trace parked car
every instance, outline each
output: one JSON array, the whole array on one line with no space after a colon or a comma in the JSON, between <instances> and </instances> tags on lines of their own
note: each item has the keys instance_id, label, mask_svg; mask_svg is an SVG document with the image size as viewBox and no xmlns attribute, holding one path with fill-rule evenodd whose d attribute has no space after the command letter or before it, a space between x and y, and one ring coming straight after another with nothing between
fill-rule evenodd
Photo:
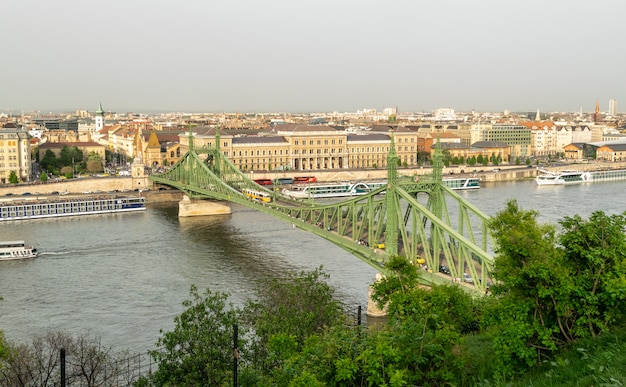
<instances>
[{"instance_id":1,"label":"parked car","mask_svg":"<svg viewBox=\"0 0 626 387\"><path fill-rule=\"evenodd\" d=\"M439 268L439 272L444 274L449 275L451 274L450 269L445 265L440 265Z\"/></svg>"},{"instance_id":2,"label":"parked car","mask_svg":"<svg viewBox=\"0 0 626 387\"><path fill-rule=\"evenodd\" d=\"M463 280L464 282L473 284L474 282L473 278L468 273L464 273L463 276Z\"/></svg>"}]
</instances>

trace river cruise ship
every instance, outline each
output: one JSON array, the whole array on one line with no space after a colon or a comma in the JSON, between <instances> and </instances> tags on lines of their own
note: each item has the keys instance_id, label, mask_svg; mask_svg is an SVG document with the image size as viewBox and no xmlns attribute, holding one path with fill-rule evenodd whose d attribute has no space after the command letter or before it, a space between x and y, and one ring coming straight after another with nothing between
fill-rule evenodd
<instances>
[{"instance_id":1,"label":"river cruise ship","mask_svg":"<svg viewBox=\"0 0 626 387\"><path fill-rule=\"evenodd\" d=\"M37 249L26 245L24 241L18 240L20 241L0 241L0 261L13 260L29 258L33 258L37 256Z\"/></svg>"},{"instance_id":2,"label":"river cruise ship","mask_svg":"<svg viewBox=\"0 0 626 387\"><path fill-rule=\"evenodd\" d=\"M142 211L146 209L144 197L119 197L97 198L68 198L61 200L31 201L7 202L0 204L0 222L18 220L25 220L60 217L126 212Z\"/></svg>"},{"instance_id":3,"label":"river cruise ship","mask_svg":"<svg viewBox=\"0 0 626 387\"><path fill-rule=\"evenodd\" d=\"M286 196L297 199L347 197L364 195L380 188L386 186L387 182L358 182L356 183L319 184L312 185L296 186L284 189L280 192Z\"/></svg>"},{"instance_id":4,"label":"river cruise ship","mask_svg":"<svg viewBox=\"0 0 626 387\"><path fill-rule=\"evenodd\" d=\"M579 184L592 181L592 176L591 172L566 170L558 172L554 172L550 171L542 170L540 175L537 176L535 180L538 185L564 185Z\"/></svg>"},{"instance_id":5,"label":"river cruise ship","mask_svg":"<svg viewBox=\"0 0 626 387\"><path fill-rule=\"evenodd\" d=\"M591 181L595 183L596 182L605 182L618 181L622 181L626 180L626 172L625 168L620 170L609 170L595 171L589 172L591 176Z\"/></svg>"},{"instance_id":6,"label":"river cruise ship","mask_svg":"<svg viewBox=\"0 0 626 387\"><path fill-rule=\"evenodd\" d=\"M480 187L480 179L478 178L471 177L469 178L443 179L443 183L448 187L454 190L458 190L479 189Z\"/></svg>"}]
</instances>

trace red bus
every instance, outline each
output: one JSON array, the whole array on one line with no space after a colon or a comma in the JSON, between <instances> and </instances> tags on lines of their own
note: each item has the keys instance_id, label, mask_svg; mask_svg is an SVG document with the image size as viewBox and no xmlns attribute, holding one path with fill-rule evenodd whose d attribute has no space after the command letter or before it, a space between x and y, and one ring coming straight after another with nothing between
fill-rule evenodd
<instances>
[{"instance_id":1,"label":"red bus","mask_svg":"<svg viewBox=\"0 0 626 387\"><path fill-rule=\"evenodd\" d=\"M271 179L255 179L254 182L261 186L266 185L272 185L273 183Z\"/></svg>"},{"instance_id":2,"label":"red bus","mask_svg":"<svg viewBox=\"0 0 626 387\"><path fill-rule=\"evenodd\" d=\"M294 177L294 183L313 183L317 182L317 180L315 176L302 176L300 177Z\"/></svg>"}]
</instances>

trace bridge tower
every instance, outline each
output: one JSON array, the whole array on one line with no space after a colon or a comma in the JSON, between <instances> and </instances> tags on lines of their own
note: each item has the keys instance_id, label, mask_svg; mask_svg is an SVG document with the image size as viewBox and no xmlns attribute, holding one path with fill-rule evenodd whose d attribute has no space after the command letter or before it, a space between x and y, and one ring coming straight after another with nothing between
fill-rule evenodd
<instances>
[{"instance_id":1,"label":"bridge tower","mask_svg":"<svg viewBox=\"0 0 626 387\"><path fill-rule=\"evenodd\" d=\"M386 252L390 255L398 255L398 214L401 207L396 194L396 190L398 181L397 170L399 159L395 151L395 144L393 132L392 132L390 140L390 149L387 158L387 179L386 208L385 239L385 246Z\"/></svg>"}]
</instances>

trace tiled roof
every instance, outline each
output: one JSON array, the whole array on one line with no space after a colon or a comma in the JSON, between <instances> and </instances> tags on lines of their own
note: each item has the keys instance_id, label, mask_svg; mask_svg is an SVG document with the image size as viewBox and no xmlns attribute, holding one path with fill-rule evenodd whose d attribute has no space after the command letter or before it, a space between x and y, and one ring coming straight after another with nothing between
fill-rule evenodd
<instances>
[{"instance_id":1,"label":"tiled roof","mask_svg":"<svg viewBox=\"0 0 626 387\"><path fill-rule=\"evenodd\" d=\"M238 144L254 144L275 143L283 143L288 144L288 141L282 136L259 136L261 137L253 136L248 136L244 137L235 137L231 140L233 145Z\"/></svg>"},{"instance_id":2,"label":"tiled roof","mask_svg":"<svg viewBox=\"0 0 626 387\"><path fill-rule=\"evenodd\" d=\"M385 134L379 133L372 133L370 134L361 134L363 135L355 134L349 134L347 137L347 142L368 141L374 141L378 142L383 141L389 141L389 136Z\"/></svg>"},{"instance_id":3,"label":"tiled roof","mask_svg":"<svg viewBox=\"0 0 626 387\"><path fill-rule=\"evenodd\" d=\"M617 143L615 144L606 144L604 145L614 151L626 151L626 143Z\"/></svg>"},{"instance_id":4,"label":"tiled roof","mask_svg":"<svg viewBox=\"0 0 626 387\"><path fill-rule=\"evenodd\" d=\"M336 128L326 125L314 125L292 124L280 124L275 126L273 131L278 133L279 132L298 132L302 133L311 132L339 132Z\"/></svg>"},{"instance_id":5,"label":"tiled roof","mask_svg":"<svg viewBox=\"0 0 626 387\"><path fill-rule=\"evenodd\" d=\"M471 143L471 147L480 148L504 148L509 147L507 146L509 145L504 142L496 141L478 141L472 144Z\"/></svg>"}]
</instances>

